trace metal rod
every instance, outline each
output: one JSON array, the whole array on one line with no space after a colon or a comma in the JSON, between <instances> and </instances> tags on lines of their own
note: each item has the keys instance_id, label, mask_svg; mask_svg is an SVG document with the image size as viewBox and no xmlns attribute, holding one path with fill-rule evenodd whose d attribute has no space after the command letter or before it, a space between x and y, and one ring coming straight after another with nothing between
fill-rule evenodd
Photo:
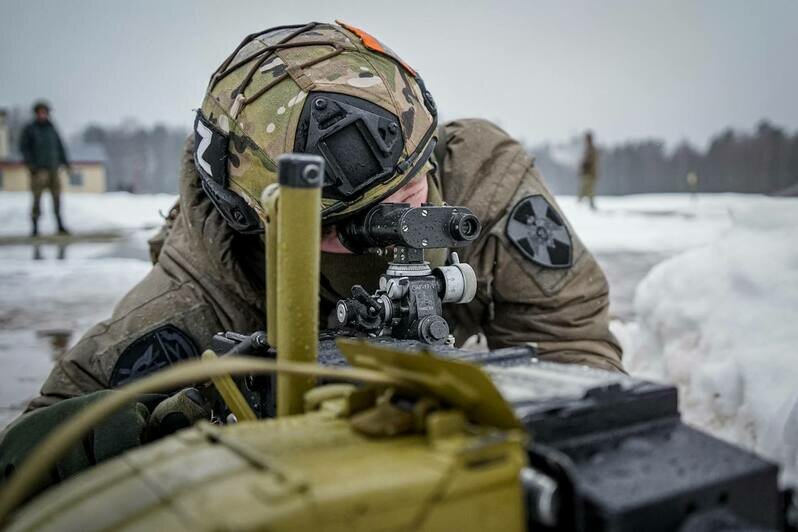
<instances>
[{"instance_id":1,"label":"metal rod","mask_svg":"<svg viewBox=\"0 0 798 532\"><path fill-rule=\"evenodd\" d=\"M277 230L277 356L279 361L315 362L317 358L318 342L321 198L321 188L324 170L324 161L321 157L302 154L285 154L278 159L278 169L280 189ZM315 381L311 378L283 375L277 375L277 416L297 415L303 412L304 394L313 387Z\"/></svg>"},{"instance_id":2,"label":"metal rod","mask_svg":"<svg viewBox=\"0 0 798 532\"><path fill-rule=\"evenodd\" d=\"M264 243L265 241L266 277L265 281L266 291L266 321L267 341L272 347L276 347L278 343L277 312L277 233L279 201L279 186L276 182L264 188L261 198L261 203L266 213Z\"/></svg>"}]
</instances>

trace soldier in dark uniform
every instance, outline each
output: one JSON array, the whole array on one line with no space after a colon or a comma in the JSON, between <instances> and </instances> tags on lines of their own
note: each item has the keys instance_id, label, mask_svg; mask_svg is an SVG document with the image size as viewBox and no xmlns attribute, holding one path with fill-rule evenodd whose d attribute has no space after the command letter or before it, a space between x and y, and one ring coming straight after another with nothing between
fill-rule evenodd
<instances>
[{"instance_id":1,"label":"soldier in dark uniform","mask_svg":"<svg viewBox=\"0 0 798 532\"><path fill-rule=\"evenodd\" d=\"M33 197L32 212L32 236L38 236L38 222L41 212L40 206L42 193L48 188L51 192L58 233L63 234L69 234L62 221L60 203L61 185L59 175L59 170L61 166L69 167L66 151L58 133L49 118L49 106L43 102L37 102L33 108L35 119L26 126L22 133L20 143L20 150L30 173L30 184Z\"/></svg>"},{"instance_id":2,"label":"soldier in dark uniform","mask_svg":"<svg viewBox=\"0 0 798 532\"><path fill-rule=\"evenodd\" d=\"M601 269L570 226L525 149L495 125L479 119L459 120L437 127L435 104L418 74L372 36L347 25L313 24L271 30L249 38L215 71L183 157L179 199L158 237L151 241L154 268L115 308L112 317L92 328L56 365L29 409L44 412L84 395L124 384L174 362L198 356L218 331L250 332L264 328L264 246L261 227L264 214L257 199L265 187L276 180L276 157L289 151L323 154L329 169L322 202L321 322L324 326L338 299L348 295L352 284L363 284L369 292L387 265L383 257L346 254L336 239L336 223L380 201L465 205L483 222L483 234L460 255L476 269L478 293L471 303L454 307L449 316L457 342L482 332L491 348L533 345L543 360L581 364L612 371L623 371L620 346L608 328L608 284ZM445 256L431 256L432 265L442 265Z\"/></svg>"}]
</instances>

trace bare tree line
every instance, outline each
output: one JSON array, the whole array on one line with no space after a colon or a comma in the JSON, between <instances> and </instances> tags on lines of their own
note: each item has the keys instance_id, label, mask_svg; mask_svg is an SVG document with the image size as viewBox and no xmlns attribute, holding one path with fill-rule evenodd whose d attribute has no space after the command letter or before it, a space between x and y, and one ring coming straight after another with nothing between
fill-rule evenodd
<instances>
[{"instance_id":1,"label":"bare tree line","mask_svg":"<svg viewBox=\"0 0 798 532\"><path fill-rule=\"evenodd\" d=\"M600 144L598 193L608 195L663 192L690 192L686 177L691 172L698 176L698 192L715 192L775 193L798 186L798 132L791 133L766 121L761 121L752 132L741 132L727 129L711 138L706 150L699 150L685 141L669 151L661 140L632 141L609 146ZM105 152L108 190L125 190L138 193L177 192L181 154L188 132L184 129L159 125L146 127L129 120L119 125L111 126L91 124L70 139L69 145L92 144L101 146ZM575 194L578 186L578 166L583 146L581 139L573 139L570 143L557 145L541 145L528 149L536 157L536 164L555 193ZM7 117L12 148L17 147L19 134L29 115L19 108L13 108Z\"/></svg>"},{"instance_id":2,"label":"bare tree line","mask_svg":"<svg viewBox=\"0 0 798 532\"><path fill-rule=\"evenodd\" d=\"M697 190L703 192L778 193L798 184L798 132L789 133L767 121L761 121L751 133L728 129L714 136L705 151L700 151L685 141L671 151L667 150L664 142L657 140L634 141L600 148L598 193L610 195L663 192L690 192L686 176L691 172L698 176ZM576 140L564 149L545 145L530 149L541 171L556 192L574 194L578 187L577 165L581 142ZM570 153L570 158L559 154L563 151Z\"/></svg>"},{"instance_id":3,"label":"bare tree line","mask_svg":"<svg viewBox=\"0 0 798 532\"><path fill-rule=\"evenodd\" d=\"M178 179L181 154L188 132L181 128L170 128L160 124L147 128L130 123L115 127L92 125L85 128L80 135L82 141L89 144L98 144L104 148L107 158L106 166L109 190L125 190L136 193L152 193L161 192L176 193L178 189Z\"/></svg>"}]
</instances>

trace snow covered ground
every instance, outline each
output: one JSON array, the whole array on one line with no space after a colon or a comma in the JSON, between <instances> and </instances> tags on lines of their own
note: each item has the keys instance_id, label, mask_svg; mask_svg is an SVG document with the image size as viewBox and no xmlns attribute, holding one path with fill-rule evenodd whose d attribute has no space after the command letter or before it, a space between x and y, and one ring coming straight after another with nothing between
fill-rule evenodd
<instances>
[{"instance_id":1,"label":"snow covered ground","mask_svg":"<svg viewBox=\"0 0 798 532\"><path fill-rule=\"evenodd\" d=\"M109 316L115 303L150 270L145 240L161 222L159 211L166 213L176 199L172 195L105 194L67 194L63 201L65 220L71 231L77 235L101 231L118 233L119 237L106 242L83 242L68 244L0 245L0 428L18 415L28 400L36 395L55 358L78 339L92 325ZM27 235L30 230L29 220L30 196L26 193L0 193L0 240L4 237ZM40 229L44 235L56 230L47 195Z\"/></svg>"},{"instance_id":2,"label":"snow covered ground","mask_svg":"<svg viewBox=\"0 0 798 532\"><path fill-rule=\"evenodd\" d=\"M557 200L582 240L594 254L625 252L671 254L710 242L733 227L732 211L742 205L758 205L770 199L762 196L730 194L701 195L694 199L684 194L650 194L629 196L601 197L597 199L598 210L592 211L586 205L578 204L574 196L563 196Z\"/></svg>"},{"instance_id":3,"label":"snow covered ground","mask_svg":"<svg viewBox=\"0 0 798 532\"><path fill-rule=\"evenodd\" d=\"M682 408L686 421L783 463L786 480L795 483L798 463L798 329L798 200L734 194L701 195L695 199L677 194L598 198L598 212L566 196L558 200L581 238L597 257L611 281L613 329L625 347L625 365L634 374L679 385ZM66 247L17 245L0 248L0 427L16 415L27 400L36 394L57 353L75 342L88 327L109 315L115 302L149 270L145 242L175 199L171 195L139 196L117 193L100 195L67 195L65 202L66 223L76 234L113 230L122 236L112 242L73 244ZM29 232L28 194L0 193L0 239ZM44 233L52 230L52 219L43 222Z\"/></svg>"},{"instance_id":4,"label":"snow covered ground","mask_svg":"<svg viewBox=\"0 0 798 532\"><path fill-rule=\"evenodd\" d=\"M121 192L100 194L62 194L62 208L65 224L73 233L83 233L97 231L122 230L160 227L162 220L161 212L165 216L176 200L176 196L167 194L137 195ZM0 236L10 236L25 235L30 232L30 206L31 198L29 192L0 192ZM42 217L40 221L42 235L54 232L56 227L51 208L51 197L45 192L42 202Z\"/></svg>"},{"instance_id":5,"label":"snow covered ground","mask_svg":"<svg viewBox=\"0 0 798 532\"><path fill-rule=\"evenodd\" d=\"M21 412L28 400L36 396L56 357L75 342L91 326L109 316L115 303L150 270L149 263L141 260L109 257L99 260L87 258L57 260L52 257L34 261L29 258L5 258L4 250L0 248L0 363L0 428Z\"/></svg>"}]
</instances>

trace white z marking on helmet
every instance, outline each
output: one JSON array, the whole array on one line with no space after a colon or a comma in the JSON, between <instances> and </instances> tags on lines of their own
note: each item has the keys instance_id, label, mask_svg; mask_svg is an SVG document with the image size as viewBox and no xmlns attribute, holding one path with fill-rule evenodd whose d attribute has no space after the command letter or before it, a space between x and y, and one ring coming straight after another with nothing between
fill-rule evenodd
<instances>
[{"instance_id":1,"label":"white z marking on helmet","mask_svg":"<svg viewBox=\"0 0 798 532\"><path fill-rule=\"evenodd\" d=\"M196 133L201 137L201 139L197 147L197 161L201 168L206 171L209 176L213 177L211 165L204 159L204 154L210 144L213 133L207 126L200 121L197 121Z\"/></svg>"}]
</instances>

